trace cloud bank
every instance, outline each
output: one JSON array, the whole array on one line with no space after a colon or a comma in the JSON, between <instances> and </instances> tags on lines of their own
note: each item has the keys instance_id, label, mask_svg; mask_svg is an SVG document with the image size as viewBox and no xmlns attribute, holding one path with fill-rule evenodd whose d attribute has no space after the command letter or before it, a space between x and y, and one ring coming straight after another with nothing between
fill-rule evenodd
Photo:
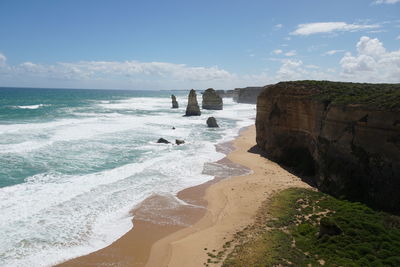
<instances>
[{"instance_id":1,"label":"cloud bank","mask_svg":"<svg viewBox=\"0 0 400 267\"><path fill-rule=\"evenodd\" d=\"M342 69L342 77L348 80L368 82L392 82L396 83L400 82L400 49L392 52L387 51L381 42L376 38L371 38L366 36L362 36L356 46L357 51L357 55L353 55L349 52L339 61Z\"/></svg>"},{"instance_id":2,"label":"cloud bank","mask_svg":"<svg viewBox=\"0 0 400 267\"><path fill-rule=\"evenodd\" d=\"M400 83L400 50L388 51L380 40L364 36L357 42L355 54L341 50L333 50L327 51L322 55L333 55L343 52L344 54L334 67L324 68L315 64L315 62L302 62L308 58L297 55L295 50L286 52L279 49L273 51L273 53L282 57L271 59L276 70L268 64L262 72L249 74L239 74L214 66L208 67L162 62L118 61L95 61L61 62L50 64L42 64L31 62L25 62L15 65L8 65L6 55L0 54L0 86L55 87L90 88L153 89L176 89L205 88L211 87L219 89L231 89L237 87L264 85L286 80L314 79L321 80L336 80L366 82L387 82Z\"/></svg>"},{"instance_id":3,"label":"cloud bank","mask_svg":"<svg viewBox=\"0 0 400 267\"><path fill-rule=\"evenodd\" d=\"M290 33L292 35L297 35L306 36L316 34L328 33L337 32L355 31L371 29L379 28L380 26L376 24L370 24L372 25L364 24L348 24L344 22L319 22L315 23L299 24L296 30Z\"/></svg>"},{"instance_id":4,"label":"cloud bank","mask_svg":"<svg viewBox=\"0 0 400 267\"><path fill-rule=\"evenodd\" d=\"M394 4L400 2L400 0L377 0L373 3L376 4Z\"/></svg>"}]
</instances>

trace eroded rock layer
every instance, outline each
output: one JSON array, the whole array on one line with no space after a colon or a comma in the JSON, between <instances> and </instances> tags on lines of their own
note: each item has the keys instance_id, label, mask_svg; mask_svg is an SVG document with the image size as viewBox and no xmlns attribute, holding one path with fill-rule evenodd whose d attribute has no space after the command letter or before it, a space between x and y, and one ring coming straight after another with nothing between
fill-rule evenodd
<instances>
[{"instance_id":1,"label":"eroded rock layer","mask_svg":"<svg viewBox=\"0 0 400 267\"><path fill-rule=\"evenodd\" d=\"M210 88L206 90L205 90L202 96L202 107L203 109L214 110L222 110L223 108L223 103L222 99L217 93L214 89Z\"/></svg>"},{"instance_id":2,"label":"eroded rock layer","mask_svg":"<svg viewBox=\"0 0 400 267\"><path fill-rule=\"evenodd\" d=\"M319 189L338 197L342 196L352 200L361 201L379 209L400 213L400 85L360 84L306 81L284 82L266 88L258 97L256 122L258 146L265 150L268 156L282 163L293 167L305 175L311 176Z\"/></svg>"},{"instance_id":3,"label":"eroded rock layer","mask_svg":"<svg viewBox=\"0 0 400 267\"><path fill-rule=\"evenodd\" d=\"M197 99L196 91L193 89L191 89L189 94L188 97L188 102L186 110L185 116L200 116L201 114L200 109L198 104Z\"/></svg>"}]
</instances>

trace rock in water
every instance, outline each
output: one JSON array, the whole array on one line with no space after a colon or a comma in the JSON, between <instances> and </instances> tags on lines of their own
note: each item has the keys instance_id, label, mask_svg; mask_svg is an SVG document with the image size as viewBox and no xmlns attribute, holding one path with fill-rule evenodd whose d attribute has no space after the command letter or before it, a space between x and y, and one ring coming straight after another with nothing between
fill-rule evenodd
<instances>
[{"instance_id":1,"label":"rock in water","mask_svg":"<svg viewBox=\"0 0 400 267\"><path fill-rule=\"evenodd\" d=\"M173 95L171 95L172 103L172 108L179 108L178 102L176 101L176 97Z\"/></svg>"},{"instance_id":2,"label":"rock in water","mask_svg":"<svg viewBox=\"0 0 400 267\"><path fill-rule=\"evenodd\" d=\"M176 145L180 145L185 143L185 141L184 140L176 139L175 141Z\"/></svg>"},{"instance_id":3,"label":"rock in water","mask_svg":"<svg viewBox=\"0 0 400 267\"><path fill-rule=\"evenodd\" d=\"M210 88L203 93L202 99L202 107L203 109L214 110L222 110L223 108L223 103L222 99L217 93L214 89Z\"/></svg>"},{"instance_id":4,"label":"rock in water","mask_svg":"<svg viewBox=\"0 0 400 267\"><path fill-rule=\"evenodd\" d=\"M208 121L206 122L208 127L219 127L215 118L214 117L210 117L206 120Z\"/></svg>"},{"instance_id":5,"label":"rock in water","mask_svg":"<svg viewBox=\"0 0 400 267\"><path fill-rule=\"evenodd\" d=\"M188 103L185 116L200 116L201 114L199 106L197 100L196 91L193 89L191 89L191 90L188 97Z\"/></svg>"},{"instance_id":6,"label":"rock in water","mask_svg":"<svg viewBox=\"0 0 400 267\"><path fill-rule=\"evenodd\" d=\"M167 144L171 143L169 141L163 138L159 138L161 139L158 139L157 143L162 143Z\"/></svg>"}]
</instances>

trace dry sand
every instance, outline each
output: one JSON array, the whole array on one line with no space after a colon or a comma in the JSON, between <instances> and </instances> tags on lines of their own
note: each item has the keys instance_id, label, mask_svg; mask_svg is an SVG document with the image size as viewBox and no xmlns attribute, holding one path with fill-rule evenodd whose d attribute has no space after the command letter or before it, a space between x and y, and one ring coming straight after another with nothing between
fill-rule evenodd
<instances>
[{"instance_id":1,"label":"dry sand","mask_svg":"<svg viewBox=\"0 0 400 267\"><path fill-rule=\"evenodd\" d=\"M208 258L207 253L213 250L221 251L225 242L232 239L234 234L253 222L256 213L262 202L276 192L291 187L301 187L308 188L308 185L275 163L259 155L255 147L255 127L253 126L242 132L234 142L236 149L227 156L228 159L253 170L251 175L235 177L219 181L206 189L205 199L208 203L206 214L196 223L192 226L178 231L156 242L152 248L147 267L161 267L165 266L174 267L195 267L204 266Z\"/></svg>"},{"instance_id":2,"label":"dry sand","mask_svg":"<svg viewBox=\"0 0 400 267\"><path fill-rule=\"evenodd\" d=\"M238 176L227 179L217 178L204 184L183 190L177 194L177 197L193 205L182 205L176 199L165 196L155 195L145 200L133 213L135 215L134 228L118 240L109 246L93 253L65 262L59 266L113 266L180 267L203 266L208 257L207 253L213 250L220 251L225 243L233 238L234 234L253 222L257 210L263 201L276 192L291 187L310 187L297 177L288 172L277 164L261 156L255 147L255 127L251 126L242 132L238 138L233 141L234 150L221 162L229 166L239 164L252 170L252 174L244 176Z\"/></svg>"}]
</instances>

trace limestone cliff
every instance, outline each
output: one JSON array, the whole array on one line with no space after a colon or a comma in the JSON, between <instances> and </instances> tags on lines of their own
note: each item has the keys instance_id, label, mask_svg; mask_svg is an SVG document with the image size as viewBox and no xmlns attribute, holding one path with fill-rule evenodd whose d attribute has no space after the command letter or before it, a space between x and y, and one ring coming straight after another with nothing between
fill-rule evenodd
<instances>
[{"instance_id":1,"label":"limestone cliff","mask_svg":"<svg viewBox=\"0 0 400 267\"><path fill-rule=\"evenodd\" d=\"M201 114L201 112L198 104L197 99L196 91L193 89L191 89L189 94L188 97L188 102L186 110L185 116L200 116Z\"/></svg>"},{"instance_id":2,"label":"limestone cliff","mask_svg":"<svg viewBox=\"0 0 400 267\"><path fill-rule=\"evenodd\" d=\"M214 110L222 110L223 108L223 103L222 98L218 95L214 89L210 88L206 90L205 91L202 96L202 107L203 109Z\"/></svg>"},{"instance_id":3,"label":"limestone cliff","mask_svg":"<svg viewBox=\"0 0 400 267\"><path fill-rule=\"evenodd\" d=\"M237 88L233 91L237 93L235 94L233 98L237 103L241 103L256 104L258 95L262 92L264 87L247 87L245 88Z\"/></svg>"},{"instance_id":4,"label":"limestone cliff","mask_svg":"<svg viewBox=\"0 0 400 267\"><path fill-rule=\"evenodd\" d=\"M265 150L268 156L284 164L289 165L306 175L312 176L317 187L323 191L341 197L364 202L376 208L394 212L400 214L400 85L342 83L307 81L283 82L266 88L258 97L256 122L258 146Z\"/></svg>"},{"instance_id":5,"label":"limestone cliff","mask_svg":"<svg viewBox=\"0 0 400 267\"><path fill-rule=\"evenodd\" d=\"M238 91L232 90L216 90L217 93L220 97L225 98L234 98L236 95L236 99L237 99L237 95Z\"/></svg>"}]
</instances>

